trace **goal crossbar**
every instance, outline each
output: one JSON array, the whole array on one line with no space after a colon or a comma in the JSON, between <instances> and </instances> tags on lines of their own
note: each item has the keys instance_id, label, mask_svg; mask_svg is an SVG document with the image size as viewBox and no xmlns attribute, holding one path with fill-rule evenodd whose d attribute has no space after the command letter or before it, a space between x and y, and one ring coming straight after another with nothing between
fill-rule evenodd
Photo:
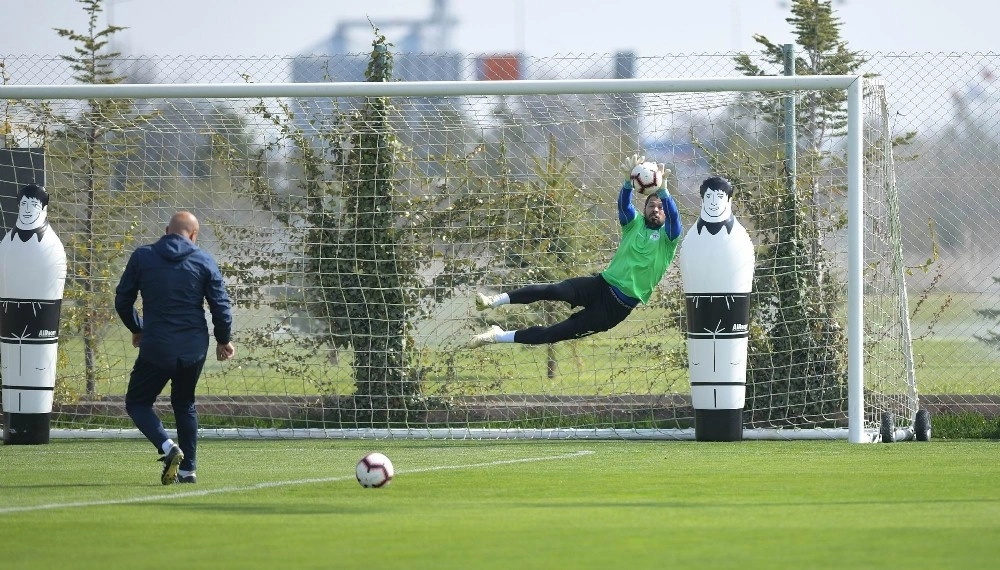
<instances>
[{"instance_id":1,"label":"goal crossbar","mask_svg":"<svg viewBox=\"0 0 1000 570\"><path fill-rule=\"evenodd\" d=\"M634 79L524 80L470 81L412 81L379 83L373 82L277 83L161 84L122 84L28 85L0 85L0 99L93 99L116 98L227 98L282 97L440 97L464 95L551 95L617 93L667 93L709 91L734 91L846 90L862 82L863 76L843 75L819 75L815 76L788 76Z\"/></svg>"}]
</instances>

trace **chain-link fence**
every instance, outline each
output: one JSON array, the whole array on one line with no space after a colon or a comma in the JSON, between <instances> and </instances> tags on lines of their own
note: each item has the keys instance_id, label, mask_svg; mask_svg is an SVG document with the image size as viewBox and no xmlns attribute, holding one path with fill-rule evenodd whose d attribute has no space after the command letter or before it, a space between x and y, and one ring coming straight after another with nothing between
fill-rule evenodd
<instances>
[{"instance_id":1,"label":"chain-link fence","mask_svg":"<svg viewBox=\"0 0 1000 570\"><path fill-rule=\"evenodd\" d=\"M901 203L905 258L910 271L907 286L911 308L918 388L926 406L944 405L954 410L979 410L995 415L1000 409L1000 379L993 375L1000 361L1000 342L994 343L992 332L997 320L990 311L1000 297L1000 250L991 228L1000 218L996 157L1000 140L1000 87L993 70L1000 70L1000 54L936 53L861 53L866 62L859 71L884 78L894 134L901 136L911 132L916 136L895 150L896 177ZM402 80L482 79L566 79L636 77L712 77L736 75L732 53L635 57L629 54L591 55L571 54L547 57L479 58L459 55L405 54L397 55L395 76ZM368 53L340 56L306 56L291 58L182 57L120 58L116 70L131 83L280 83L292 81L361 81ZM4 84L73 84L72 72L60 57L0 55ZM651 149L671 141L640 141ZM781 74L781 69L768 69L769 74Z\"/></svg>"}]
</instances>

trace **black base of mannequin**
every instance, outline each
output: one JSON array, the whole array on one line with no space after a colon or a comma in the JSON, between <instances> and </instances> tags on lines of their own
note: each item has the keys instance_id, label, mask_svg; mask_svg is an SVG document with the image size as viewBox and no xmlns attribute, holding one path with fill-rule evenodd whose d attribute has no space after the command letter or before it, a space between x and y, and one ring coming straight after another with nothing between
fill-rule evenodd
<instances>
[{"instance_id":1,"label":"black base of mannequin","mask_svg":"<svg viewBox=\"0 0 1000 570\"><path fill-rule=\"evenodd\" d=\"M743 436L742 409L705 410L695 409L695 436L697 441L742 441Z\"/></svg>"},{"instance_id":2,"label":"black base of mannequin","mask_svg":"<svg viewBox=\"0 0 1000 570\"><path fill-rule=\"evenodd\" d=\"M3 442L8 445L21 445L48 444L50 437L50 413L26 414L4 412L4 423Z\"/></svg>"}]
</instances>

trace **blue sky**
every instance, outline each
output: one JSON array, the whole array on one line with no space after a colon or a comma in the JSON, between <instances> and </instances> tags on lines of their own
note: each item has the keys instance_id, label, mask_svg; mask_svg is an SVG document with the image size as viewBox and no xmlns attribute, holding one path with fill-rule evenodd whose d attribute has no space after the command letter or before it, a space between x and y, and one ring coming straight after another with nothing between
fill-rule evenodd
<instances>
[{"instance_id":1,"label":"blue sky","mask_svg":"<svg viewBox=\"0 0 1000 570\"><path fill-rule=\"evenodd\" d=\"M757 32L780 44L791 40L791 28L784 20L789 14L787 0L666 0L645 2L596 0L446 0L458 23L449 42L453 50L465 53L502 53L522 50L533 56L606 53L629 49L644 57L674 53L713 53L755 49L751 36ZM126 52L147 55L293 55L314 51L341 21L368 19L389 33L392 19L425 19L433 10L434 0L151 0L107 0L105 15L117 25L130 27L118 35ZM1000 17L1000 1L990 0L834 0L834 8L842 23L842 35L852 49L875 52L1000 52L995 29ZM5 24L0 37L0 55L25 54L55 55L68 52L71 44L51 31L56 27L84 31L86 23L81 6L74 0L0 0L0 8ZM364 41L352 51L365 51L369 45Z\"/></svg>"}]
</instances>

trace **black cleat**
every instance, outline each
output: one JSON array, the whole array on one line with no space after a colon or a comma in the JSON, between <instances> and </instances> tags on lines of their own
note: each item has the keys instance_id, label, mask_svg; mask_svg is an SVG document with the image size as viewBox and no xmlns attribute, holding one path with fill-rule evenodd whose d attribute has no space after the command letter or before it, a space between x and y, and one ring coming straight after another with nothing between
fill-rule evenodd
<instances>
[{"instance_id":1,"label":"black cleat","mask_svg":"<svg viewBox=\"0 0 1000 570\"><path fill-rule=\"evenodd\" d=\"M173 484L177 479L177 474L180 462L184 459L184 455L180 448L175 443L169 451L157 460L164 462L163 470L161 474L161 485L167 485Z\"/></svg>"}]
</instances>

